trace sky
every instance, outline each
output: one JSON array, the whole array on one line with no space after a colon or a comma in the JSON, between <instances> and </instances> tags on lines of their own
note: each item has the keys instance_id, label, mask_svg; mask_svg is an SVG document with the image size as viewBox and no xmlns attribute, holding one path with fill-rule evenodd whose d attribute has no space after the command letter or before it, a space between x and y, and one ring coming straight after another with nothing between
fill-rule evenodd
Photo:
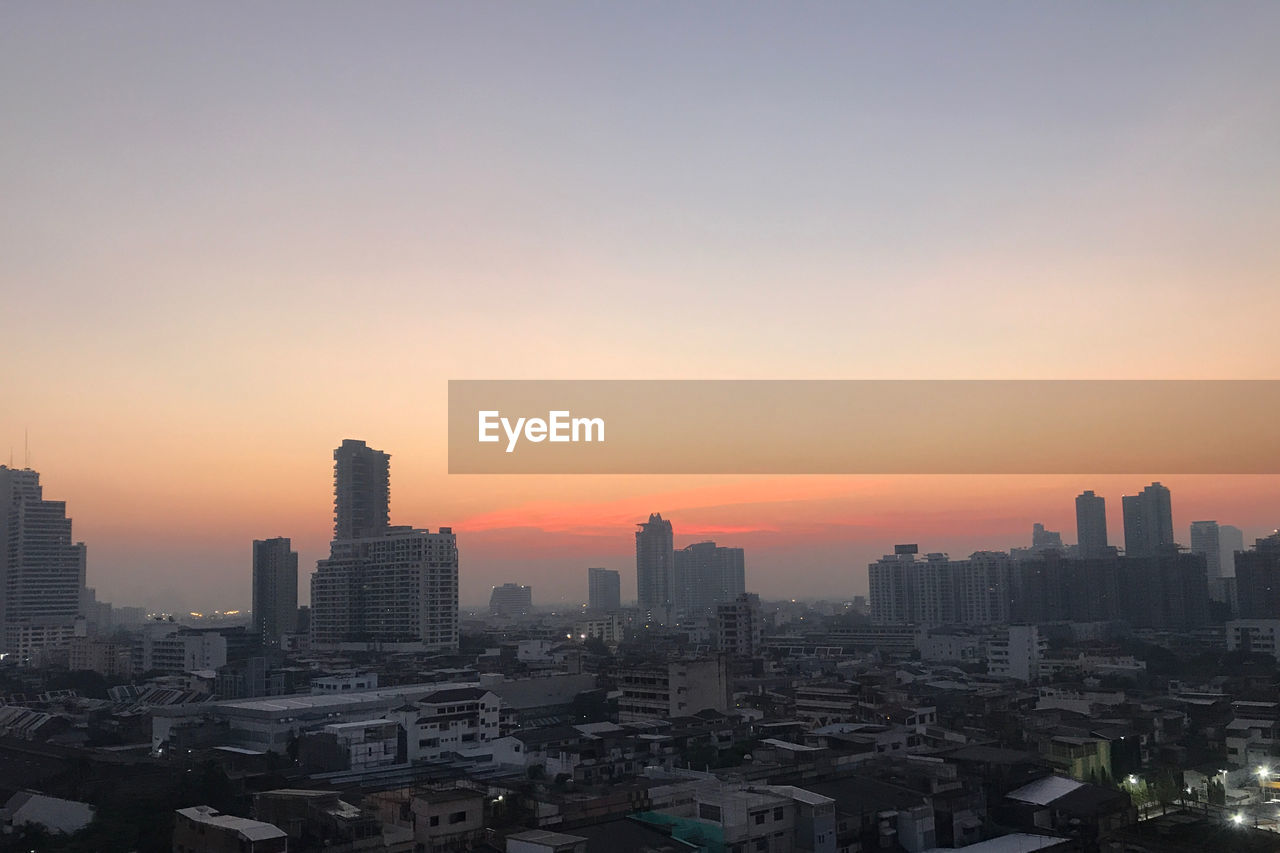
<instances>
[{"instance_id":1,"label":"sky","mask_svg":"<svg viewBox=\"0 0 1280 853\"><path fill-rule=\"evenodd\" d=\"M1280 5L1272 3L408 3L7 3L0 4L0 341L0 441L42 473L48 497L64 500L89 553L89 583L115 603L207 610L248 605L250 540L291 535L306 573L326 551L331 521L332 448L351 437L392 453L392 522L458 530L463 603L483 602L492 583L532 582L536 602L581 601L587 565L617 567L634 595L633 525L657 510L674 520L677 546L703 538L746 547L749 586L767 596L847 596L865 591L865 564L901 540L952 553L1027 543L1034 520L1074 537L1072 497L1086 487L1108 496L1114 537L1121 495L1159 478L1172 488L1176 525L1211 517L1244 527L1247 541L1280 525L1280 477L539 477L449 476L446 471L446 381L458 378L1277 378L1280 234Z\"/></svg>"}]
</instances>

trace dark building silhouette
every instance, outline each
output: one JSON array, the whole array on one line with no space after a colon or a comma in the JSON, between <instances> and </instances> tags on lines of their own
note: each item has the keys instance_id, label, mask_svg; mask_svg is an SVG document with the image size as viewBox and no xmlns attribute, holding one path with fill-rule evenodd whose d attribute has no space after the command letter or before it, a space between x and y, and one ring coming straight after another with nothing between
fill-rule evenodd
<instances>
[{"instance_id":1,"label":"dark building silhouette","mask_svg":"<svg viewBox=\"0 0 1280 853\"><path fill-rule=\"evenodd\" d=\"M1105 508L1105 499L1097 495L1090 489L1075 498L1078 549L1080 556L1087 558L1107 555L1109 549Z\"/></svg>"},{"instance_id":2,"label":"dark building silhouette","mask_svg":"<svg viewBox=\"0 0 1280 853\"><path fill-rule=\"evenodd\" d=\"M617 610L621 608L620 585L620 572L603 568L588 568L588 607L593 610L606 611Z\"/></svg>"},{"instance_id":3,"label":"dark building silhouette","mask_svg":"<svg viewBox=\"0 0 1280 853\"><path fill-rule=\"evenodd\" d=\"M674 553L674 565L676 610L682 615L697 615L715 612L717 605L732 601L745 592L745 555L743 549L717 546L714 542L695 543Z\"/></svg>"},{"instance_id":4,"label":"dark building silhouette","mask_svg":"<svg viewBox=\"0 0 1280 853\"><path fill-rule=\"evenodd\" d=\"M389 526L389 454L367 447L364 441L347 439L334 452L335 468L335 517L334 540L340 540L381 536Z\"/></svg>"},{"instance_id":5,"label":"dark building silhouette","mask_svg":"<svg viewBox=\"0 0 1280 853\"><path fill-rule=\"evenodd\" d=\"M253 629L265 645L278 645L283 634L294 633L297 629L298 555L291 547L291 540L285 536L264 540L254 540L252 550L252 603Z\"/></svg>"},{"instance_id":6,"label":"dark building silhouette","mask_svg":"<svg viewBox=\"0 0 1280 853\"><path fill-rule=\"evenodd\" d=\"M1137 495L1122 497L1126 555L1131 557L1148 556L1160 553L1162 548L1175 544L1171 508L1170 490L1158 482L1154 482Z\"/></svg>"},{"instance_id":7,"label":"dark building silhouette","mask_svg":"<svg viewBox=\"0 0 1280 853\"><path fill-rule=\"evenodd\" d=\"M635 532L637 584L638 607L652 619L663 622L671 620L674 601L674 554L672 524L655 512L649 518L648 522L637 525L641 528Z\"/></svg>"},{"instance_id":8,"label":"dark building silhouette","mask_svg":"<svg viewBox=\"0 0 1280 853\"><path fill-rule=\"evenodd\" d=\"M1036 623L1068 621L1074 622L1123 621L1134 627L1181 630L1209 623L1209 593L1204 556L1180 552L1172 546L1150 557L1115 556L1078 559L1051 554L1019 562L1014 570L1012 620Z\"/></svg>"},{"instance_id":9,"label":"dark building silhouette","mask_svg":"<svg viewBox=\"0 0 1280 853\"><path fill-rule=\"evenodd\" d=\"M1060 532L1047 530L1043 524L1036 522L1033 526L1032 545L1032 550L1038 552L1054 550L1059 551L1065 550Z\"/></svg>"},{"instance_id":10,"label":"dark building silhouette","mask_svg":"<svg viewBox=\"0 0 1280 853\"><path fill-rule=\"evenodd\" d=\"M1235 569L1238 612L1241 619L1280 619L1280 531L1268 537L1256 540L1254 549L1235 553Z\"/></svg>"},{"instance_id":11,"label":"dark building silhouette","mask_svg":"<svg viewBox=\"0 0 1280 853\"><path fill-rule=\"evenodd\" d=\"M514 583L504 583L503 585L492 587L489 608L492 614L506 616L518 616L528 614L532 609L532 592L531 587Z\"/></svg>"}]
</instances>

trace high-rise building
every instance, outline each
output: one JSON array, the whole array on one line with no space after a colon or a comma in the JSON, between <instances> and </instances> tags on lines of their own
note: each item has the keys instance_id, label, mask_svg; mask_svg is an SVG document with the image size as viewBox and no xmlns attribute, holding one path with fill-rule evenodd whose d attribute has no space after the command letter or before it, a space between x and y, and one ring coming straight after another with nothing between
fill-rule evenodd
<instances>
[{"instance_id":1,"label":"high-rise building","mask_svg":"<svg viewBox=\"0 0 1280 853\"><path fill-rule=\"evenodd\" d=\"M1216 521L1193 521L1190 526L1190 547L1192 552L1203 555L1206 561L1206 569L1209 582L1222 578L1221 562L1220 527Z\"/></svg>"},{"instance_id":2,"label":"high-rise building","mask_svg":"<svg viewBox=\"0 0 1280 853\"><path fill-rule=\"evenodd\" d=\"M1012 593L1011 580L1015 564L1010 555L1002 552L976 552L965 560L950 560L945 553L930 553L922 560L917 559L918 547L913 544L895 546L895 553L883 557L868 567L872 621L877 624L952 625L986 625L1008 623Z\"/></svg>"},{"instance_id":3,"label":"high-rise building","mask_svg":"<svg viewBox=\"0 0 1280 853\"><path fill-rule=\"evenodd\" d=\"M532 609L532 592L531 587L514 583L505 583L500 586L492 587L489 606L491 614L506 616L518 616L528 614Z\"/></svg>"},{"instance_id":4,"label":"high-rise building","mask_svg":"<svg viewBox=\"0 0 1280 853\"><path fill-rule=\"evenodd\" d=\"M658 513L653 513L647 523L639 524L640 529L635 532L637 584L637 596L639 608L651 619L662 622L670 621L674 604L674 554L672 525Z\"/></svg>"},{"instance_id":5,"label":"high-rise building","mask_svg":"<svg viewBox=\"0 0 1280 853\"><path fill-rule=\"evenodd\" d=\"M1122 497L1126 555L1133 557L1149 556L1157 554L1167 547L1175 544L1171 508L1171 497L1169 489L1158 482L1154 482L1137 495Z\"/></svg>"},{"instance_id":6,"label":"high-rise building","mask_svg":"<svg viewBox=\"0 0 1280 853\"><path fill-rule=\"evenodd\" d=\"M674 552L674 602L677 613L683 616L713 614L718 604L732 601L745 591L745 557L743 549L717 546L713 541L694 544Z\"/></svg>"},{"instance_id":7,"label":"high-rise building","mask_svg":"<svg viewBox=\"0 0 1280 853\"><path fill-rule=\"evenodd\" d=\"M254 540L252 550L252 604L253 630L265 645L279 645L282 635L297 631L298 554L291 549L291 540L285 536L263 540Z\"/></svg>"},{"instance_id":8,"label":"high-rise building","mask_svg":"<svg viewBox=\"0 0 1280 853\"><path fill-rule=\"evenodd\" d=\"M388 525L389 487L389 455L366 447L363 441L346 440L335 452L335 534L329 558L319 561L311 580L310 644L317 649L350 648L354 650L395 647L407 650L448 651L458 648L458 550L453 529L442 526L437 534L425 529Z\"/></svg>"},{"instance_id":9,"label":"high-rise building","mask_svg":"<svg viewBox=\"0 0 1280 853\"><path fill-rule=\"evenodd\" d=\"M364 441L346 439L334 452L335 468L335 540L354 539L381 535L387 529L389 522L389 454L367 447Z\"/></svg>"},{"instance_id":10,"label":"high-rise building","mask_svg":"<svg viewBox=\"0 0 1280 853\"><path fill-rule=\"evenodd\" d=\"M1235 577L1235 553L1245 551L1243 532L1240 528L1230 525L1219 525L1220 561L1221 572L1224 577Z\"/></svg>"},{"instance_id":11,"label":"high-rise building","mask_svg":"<svg viewBox=\"0 0 1280 853\"><path fill-rule=\"evenodd\" d=\"M588 568L588 605L591 610L608 611L617 610L621 608L620 587L620 575L618 571L602 568Z\"/></svg>"},{"instance_id":12,"label":"high-rise building","mask_svg":"<svg viewBox=\"0 0 1280 853\"><path fill-rule=\"evenodd\" d=\"M25 651L32 642L31 637L55 637L68 642L85 596L86 545L72 541L72 522L66 515L65 502L44 500L37 471L29 469L16 469L0 465L0 642L7 651Z\"/></svg>"},{"instance_id":13,"label":"high-rise building","mask_svg":"<svg viewBox=\"0 0 1280 853\"><path fill-rule=\"evenodd\" d=\"M1092 490L1087 490L1075 498L1077 529L1077 537L1079 556L1087 558L1107 555L1109 549L1104 498L1096 495Z\"/></svg>"},{"instance_id":14,"label":"high-rise building","mask_svg":"<svg viewBox=\"0 0 1280 853\"><path fill-rule=\"evenodd\" d=\"M1257 539L1252 550L1235 553L1235 571L1239 619L1248 620L1280 618L1280 531L1268 537Z\"/></svg>"}]
</instances>

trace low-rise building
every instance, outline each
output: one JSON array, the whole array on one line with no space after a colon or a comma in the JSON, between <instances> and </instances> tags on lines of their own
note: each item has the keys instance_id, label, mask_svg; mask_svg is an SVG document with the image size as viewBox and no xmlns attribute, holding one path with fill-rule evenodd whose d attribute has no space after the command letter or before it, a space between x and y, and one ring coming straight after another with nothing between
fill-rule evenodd
<instances>
[{"instance_id":1,"label":"low-rise building","mask_svg":"<svg viewBox=\"0 0 1280 853\"><path fill-rule=\"evenodd\" d=\"M173 853L285 853L288 848L288 836L285 831L270 823L224 814L206 804L177 810L173 838Z\"/></svg>"}]
</instances>

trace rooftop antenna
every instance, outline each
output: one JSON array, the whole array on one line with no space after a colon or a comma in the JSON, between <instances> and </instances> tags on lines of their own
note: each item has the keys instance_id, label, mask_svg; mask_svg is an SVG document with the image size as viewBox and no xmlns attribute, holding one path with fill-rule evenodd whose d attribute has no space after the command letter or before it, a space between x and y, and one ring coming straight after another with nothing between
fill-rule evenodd
<instances>
[{"instance_id":1,"label":"rooftop antenna","mask_svg":"<svg viewBox=\"0 0 1280 853\"><path fill-rule=\"evenodd\" d=\"M29 427L24 427L24 467L28 469L30 468L29 437Z\"/></svg>"}]
</instances>

